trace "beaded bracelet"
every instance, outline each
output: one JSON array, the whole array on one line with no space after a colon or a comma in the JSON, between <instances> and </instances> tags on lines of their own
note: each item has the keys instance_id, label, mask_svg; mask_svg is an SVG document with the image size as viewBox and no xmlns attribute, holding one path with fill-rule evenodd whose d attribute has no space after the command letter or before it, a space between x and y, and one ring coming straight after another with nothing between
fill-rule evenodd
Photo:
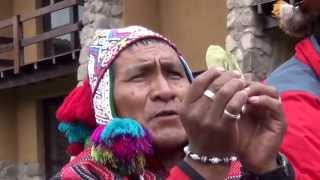
<instances>
[{"instance_id":1,"label":"beaded bracelet","mask_svg":"<svg viewBox=\"0 0 320 180\"><path fill-rule=\"evenodd\" d=\"M235 156L226 157L222 158L216 157L209 157L202 155L201 155L191 152L189 146L185 146L184 148L184 152L186 155L188 157L193 160L198 161L202 162L200 163L216 165L219 164L229 164L233 162L237 161L237 157Z\"/></svg>"}]
</instances>

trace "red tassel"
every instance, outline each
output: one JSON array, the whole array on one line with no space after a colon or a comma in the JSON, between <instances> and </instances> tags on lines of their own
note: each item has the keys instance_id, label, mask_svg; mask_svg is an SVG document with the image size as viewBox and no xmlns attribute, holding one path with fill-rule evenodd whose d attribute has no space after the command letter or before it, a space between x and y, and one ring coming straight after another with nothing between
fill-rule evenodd
<instances>
[{"instance_id":1,"label":"red tassel","mask_svg":"<svg viewBox=\"0 0 320 180\"><path fill-rule=\"evenodd\" d=\"M81 143L72 143L71 145L70 143L66 150L67 153L72 156L75 156L81 153L84 149L84 145Z\"/></svg>"},{"instance_id":2,"label":"red tassel","mask_svg":"<svg viewBox=\"0 0 320 180\"><path fill-rule=\"evenodd\" d=\"M56 115L57 119L61 122L81 122L91 127L95 127L96 125L93 107L92 102L92 95L90 86L88 80L85 80L81 86L77 87L71 91L67 97L65 98L63 103L58 109L56 113Z\"/></svg>"}]
</instances>

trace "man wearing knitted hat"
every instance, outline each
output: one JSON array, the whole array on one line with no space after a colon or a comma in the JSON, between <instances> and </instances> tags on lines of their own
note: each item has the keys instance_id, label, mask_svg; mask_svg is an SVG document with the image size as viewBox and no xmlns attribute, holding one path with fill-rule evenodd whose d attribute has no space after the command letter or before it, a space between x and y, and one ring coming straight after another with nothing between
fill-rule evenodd
<instances>
[{"instance_id":1,"label":"man wearing knitted hat","mask_svg":"<svg viewBox=\"0 0 320 180\"><path fill-rule=\"evenodd\" d=\"M57 112L57 116L65 125L63 129L67 135L72 135L72 128L67 128L78 123L92 125L92 120L96 121L97 125L91 135L89 148L85 150L62 169L54 178L59 179L177 179L181 180L194 179L270 179L289 180L293 179L292 168L284 156L278 153L281 142L286 130L286 123L283 116L280 100L274 88L258 83L248 82L242 79L238 74L210 69L194 79L190 70L185 60L174 44L164 37L143 27L134 26L124 28L105 30L98 30L93 38L89 49L88 80L70 94ZM240 162L242 166L240 173Z\"/></svg>"},{"instance_id":2,"label":"man wearing knitted hat","mask_svg":"<svg viewBox=\"0 0 320 180\"><path fill-rule=\"evenodd\" d=\"M320 0L304 0L299 7L294 7L282 1L277 2L274 13L280 19L280 27L287 33L292 36L301 37L306 37L297 44L295 49L296 53L293 57L273 72L267 80L267 84L275 86L280 94L286 117L288 121L288 131L281 146L281 150L288 158L292 162L296 172L296 179L301 180L311 180L320 179L320 121L319 123L320 112L320 31L316 29L319 27Z\"/></svg>"}]
</instances>

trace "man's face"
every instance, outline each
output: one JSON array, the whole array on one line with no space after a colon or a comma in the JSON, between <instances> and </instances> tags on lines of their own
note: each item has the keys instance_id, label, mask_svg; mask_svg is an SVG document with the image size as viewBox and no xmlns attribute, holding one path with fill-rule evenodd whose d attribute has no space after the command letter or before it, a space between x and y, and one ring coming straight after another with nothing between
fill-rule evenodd
<instances>
[{"instance_id":1,"label":"man's face","mask_svg":"<svg viewBox=\"0 0 320 180\"><path fill-rule=\"evenodd\" d=\"M172 148L183 145L186 141L186 135L179 116L179 110L188 87L190 85L176 52L168 44L157 42L153 42L146 45L142 44L135 45L122 52L115 63L115 78L114 95L115 103L118 115L122 117L129 117L137 120L145 126L150 132L157 147L161 149Z\"/></svg>"}]
</instances>

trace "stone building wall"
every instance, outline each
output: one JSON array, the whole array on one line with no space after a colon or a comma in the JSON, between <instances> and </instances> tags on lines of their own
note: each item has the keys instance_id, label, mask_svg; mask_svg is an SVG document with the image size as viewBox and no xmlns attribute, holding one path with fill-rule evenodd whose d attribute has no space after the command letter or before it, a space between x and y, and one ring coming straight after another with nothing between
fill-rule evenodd
<instances>
[{"instance_id":1,"label":"stone building wall","mask_svg":"<svg viewBox=\"0 0 320 180\"><path fill-rule=\"evenodd\" d=\"M0 162L0 179L11 180L11 179L15 179L17 176L17 168L15 163L9 161L3 160L1 161Z\"/></svg>"},{"instance_id":2,"label":"stone building wall","mask_svg":"<svg viewBox=\"0 0 320 180\"><path fill-rule=\"evenodd\" d=\"M16 163L9 161L8 161L2 160L4 161L0 161L0 179L3 180L40 180L45 179L45 176L43 167L37 162L30 162L17 165Z\"/></svg>"},{"instance_id":3,"label":"stone building wall","mask_svg":"<svg viewBox=\"0 0 320 180\"><path fill-rule=\"evenodd\" d=\"M226 9L225 0L217 0L217 3L210 0L204 0L200 2L196 0L185 1L181 0L174 1L168 0L85 0L84 10L82 19L84 27L81 33L81 37L82 49L80 57L80 65L78 71L78 80L81 81L87 76L87 71L86 67L88 59L88 51L86 45L97 28L104 28L119 27L126 25L140 24L163 34L175 42L187 58L192 68L196 71L205 69L205 52L208 46L213 43L223 46L226 33Z\"/></svg>"},{"instance_id":4,"label":"stone building wall","mask_svg":"<svg viewBox=\"0 0 320 180\"><path fill-rule=\"evenodd\" d=\"M293 49L291 40L281 32L267 32L263 28L263 22L252 7L256 0L226 0L228 10L227 23L228 34L226 38L226 49L236 56L246 76L254 80L262 80L266 78L269 72L273 71L275 64L277 65L290 56L286 55L293 51L291 50L283 49L283 47L289 47ZM97 28L110 28L123 26L123 6L124 0L85 0L84 10L82 19L84 27L81 33L81 39L82 49L79 62L80 64L78 71L78 80L81 81L87 76L87 65L88 59L86 46L92 35ZM278 52L279 48L283 51Z\"/></svg>"},{"instance_id":5,"label":"stone building wall","mask_svg":"<svg viewBox=\"0 0 320 180\"><path fill-rule=\"evenodd\" d=\"M123 24L122 20L123 8L123 0L85 0L83 14L81 18L84 26L80 34L82 50L81 50L79 62L80 65L78 69L78 75L77 77L80 82L87 76L87 68L88 56L87 52L88 50L87 45L96 29L101 28L110 28L121 27Z\"/></svg>"},{"instance_id":6,"label":"stone building wall","mask_svg":"<svg viewBox=\"0 0 320 180\"><path fill-rule=\"evenodd\" d=\"M227 0L228 15L227 20L227 24L228 34L226 38L226 49L232 53L238 59L244 73L249 79L261 81L266 79L267 76L276 68L291 57L294 53L294 47L299 39L287 36L279 27L265 28L264 20L262 15L258 15L253 5L258 2L255 0Z\"/></svg>"},{"instance_id":7,"label":"stone building wall","mask_svg":"<svg viewBox=\"0 0 320 180\"><path fill-rule=\"evenodd\" d=\"M232 53L238 59L240 63L244 73L252 79L257 80L261 80L265 79L268 73L272 70L273 66L273 49L271 45L271 39L268 33L264 32L262 22L261 20L252 7L254 0L227 0L228 15L227 20L227 26L229 34L226 38L226 49Z\"/></svg>"}]
</instances>

